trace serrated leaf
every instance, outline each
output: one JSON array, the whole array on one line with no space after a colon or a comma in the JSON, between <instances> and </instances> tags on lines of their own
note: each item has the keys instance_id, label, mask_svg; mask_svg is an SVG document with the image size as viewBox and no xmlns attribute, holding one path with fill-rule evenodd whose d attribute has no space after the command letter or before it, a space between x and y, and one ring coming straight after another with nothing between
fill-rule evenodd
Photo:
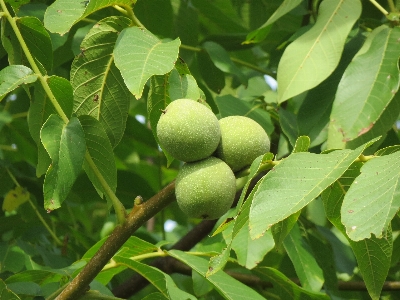
<instances>
[{"instance_id":1,"label":"serrated leaf","mask_svg":"<svg viewBox=\"0 0 400 300\"><path fill-rule=\"evenodd\" d=\"M250 212L250 233L252 238L255 239L259 237L273 225L283 220L304 207L340 177L368 145L366 144L353 151L349 150L345 150L335 151L328 154L317 154L300 152L291 154L289 157L283 160L268 173L263 179L255 195Z\"/></svg>"},{"instance_id":2,"label":"serrated leaf","mask_svg":"<svg viewBox=\"0 0 400 300\"><path fill-rule=\"evenodd\" d=\"M29 68L22 65L11 65L6 67L0 71L0 101L10 92L18 87L23 84L27 84L35 82L38 78L36 74Z\"/></svg>"},{"instance_id":3,"label":"serrated leaf","mask_svg":"<svg viewBox=\"0 0 400 300\"><path fill-rule=\"evenodd\" d=\"M266 111L246 101L241 100L231 95L225 95L223 96L216 96L215 100L222 118L224 117L237 115L241 116L245 116L250 118L254 120L263 127L269 136L274 131L274 127L269 113Z\"/></svg>"},{"instance_id":4,"label":"serrated leaf","mask_svg":"<svg viewBox=\"0 0 400 300\"><path fill-rule=\"evenodd\" d=\"M40 138L40 131L42 126L51 114L55 114L57 113L54 107L40 83L35 83L35 88L31 104L28 113L28 121L29 131L38 148L38 160L36 170L36 176L39 177L45 173L51 162L49 155L44 148ZM46 77L46 81L57 101L63 110L67 117L70 117L72 113L73 97L72 87L68 80L57 76Z\"/></svg>"},{"instance_id":5,"label":"serrated leaf","mask_svg":"<svg viewBox=\"0 0 400 300\"><path fill-rule=\"evenodd\" d=\"M30 196L30 193L24 188L18 185L15 189L11 190L5 195L4 200L2 206L2 210L4 211L11 212L16 209L22 204L29 200Z\"/></svg>"},{"instance_id":6,"label":"serrated leaf","mask_svg":"<svg viewBox=\"0 0 400 300\"><path fill-rule=\"evenodd\" d=\"M119 69L130 92L138 99L141 97L144 86L149 78L154 75L163 75L171 71L178 57L180 42L179 38L172 41L162 41L150 32L145 29L136 27L130 27L125 29L119 34L114 51L115 63Z\"/></svg>"},{"instance_id":7,"label":"serrated leaf","mask_svg":"<svg viewBox=\"0 0 400 300\"><path fill-rule=\"evenodd\" d=\"M387 276L391 261L392 245L391 232L389 232L380 239L374 237L355 242L349 238L346 234L345 228L341 222L341 217L340 212L344 196L348 188L359 174L362 163L358 162L352 165L345 173L340 180L335 182L331 187L327 189L322 193L322 197L327 217L334 226L341 231L348 241L356 257L361 273L366 284L367 289L372 299L376 300L378 299Z\"/></svg>"},{"instance_id":8,"label":"serrated leaf","mask_svg":"<svg viewBox=\"0 0 400 300\"><path fill-rule=\"evenodd\" d=\"M399 46L400 34L400 28L396 27L390 28L383 25L376 29L368 38L365 43L346 70L339 84L331 114L331 126L342 134L344 141L352 140L370 130L393 98L399 87L400 81L399 74L398 61L400 54Z\"/></svg>"},{"instance_id":9,"label":"serrated leaf","mask_svg":"<svg viewBox=\"0 0 400 300\"><path fill-rule=\"evenodd\" d=\"M271 291L273 294L277 294L280 298L278 299L308 300L326 300L330 299L328 295L320 293L314 293L306 290L300 287L289 279L284 274L277 270L269 267L261 267L256 269L257 274L261 276L265 280L273 283L274 287Z\"/></svg>"},{"instance_id":10,"label":"serrated leaf","mask_svg":"<svg viewBox=\"0 0 400 300\"><path fill-rule=\"evenodd\" d=\"M74 90L74 111L78 116L83 115L89 115L100 121L106 132L113 147L117 145L121 139L125 129L131 95L128 90L119 71L114 63L113 48L120 32L130 24L130 19L123 17L108 17L97 23L89 32L85 37L81 44L82 53L74 58L71 68L71 83Z\"/></svg>"},{"instance_id":11,"label":"serrated leaf","mask_svg":"<svg viewBox=\"0 0 400 300\"><path fill-rule=\"evenodd\" d=\"M396 152L400 150L400 145L397 145L393 146L389 146L379 150L375 152L374 156L382 156L391 154Z\"/></svg>"},{"instance_id":12,"label":"serrated leaf","mask_svg":"<svg viewBox=\"0 0 400 300\"><path fill-rule=\"evenodd\" d=\"M111 190L115 193L117 182L117 173L114 156L111 144L105 131L99 121L92 117L87 115L83 115L79 117L84 132L84 136L88 153L90 155L95 166L106 182ZM103 186L92 168L85 159L84 165L84 169L94 186L100 194L103 193L107 195L104 190ZM111 200L107 198L109 207L111 207Z\"/></svg>"},{"instance_id":13,"label":"serrated leaf","mask_svg":"<svg viewBox=\"0 0 400 300\"><path fill-rule=\"evenodd\" d=\"M271 28L271 25L277 21L280 18L298 6L304 1L302 0L284 0L280 6L278 8L262 26L248 34L244 43L243 41L244 44L257 43L263 41L267 36Z\"/></svg>"},{"instance_id":14,"label":"serrated leaf","mask_svg":"<svg viewBox=\"0 0 400 300\"><path fill-rule=\"evenodd\" d=\"M66 199L71 188L82 168L86 146L83 129L79 120L75 117L71 118L67 125L58 115L52 114L43 125L40 134L40 138L52 161L52 163L47 171L43 188L44 190L44 209L51 211L60 207L62 202Z\"/></svg>"},{"instance_id":15,"label":"serrated leaf","mask_svg":"<svg viewBox=\"0 0 400 300\"><path fill-rule=\"evenodd\" d=\"M320 268L315 259L311 249L306 240L302 237L301 232L299 227L296 223L285 239L283 243L285 249L293 264L297 274L300 280L302 287L307 290L316 292L321 290L324 280L322 269Z\"/></svg>"},{"instance_id":16,"label":"serrated leaf","mask_svg":"<svg viewBox=\"0 0 400 300\"><path fill-rule=\"evenodd\" d=\"M277 74L278 84L278 102L281 103L290 98L316 86L329 76L337 66L339 62L347 36L354 24L361 14L361 2L358 0L324 0L319 7L319 13L316 24L308 31L302 35L287 47L279 63Z\"/></svg>"},{"instance_id":17,"label":"serrated leaf","mask_svg":"<svg viewBox=\"0 0 400 300\"><path fill-rule=\"evenodd\" d=\"M207 52L216 67L222 71L236 76L240 81L243 85L247 85L247 78L238 67L234 64L226 51L223 47L218 44L214 42L209 41L202 44L203 47Z\"/></svg>"},{"instance_id":18,"label":"serrated leaf","mask_svg":"<svg viewBox=\"0 0 400 300\"><path fill-rule=\"evenodd\" d=\"M117 263L122 264L132 269L141 275L145 278L157 288L163 295L169 299L174 299L178 300L187 299L197 299L190 294L183 291L178 288L170 276L156 268L140 263L136 261L125 258L118 256L114 256L113 260Z\"/></svg>"},{"instance_id":19,"label":"serrated leaf","mask_svg":"<svg viewBox=\"0 0 400 300\"><path fill-rule=\"evenodd\" d=\"M354 181L345 195L341 211L342 218L342 222L346 228L346 232L352 240L357 241L368 238L373 234L379 238L386 232L391 221L400 207L400 151L395 153L375 158L365 163L361 169L361 173Z\"/></svg>"},{"instance_id":20,"label":"serrated leaf","mask_svg":"<svg viewBox=\"0 0 400 300\"><path fill-rule=\"evenodd\" d=\"M169 88L168 75L164 75L162 76L152 76L150 80L150 90L148 95L147 104L147 111L150 124L152 131L157 143L159 144L156 128L157 128L157 124L162 112L171 101L169 94ZM174 159L172 156L163 149L162 149L167 159L167 167L171 164Z\"/></svg>"},{"instance_id":21,"label":"serrated leaf","mask_svg":"<svg viewBox=\"0 0 400 300\"><path fill-rule=\"evenodd\" d=\"M89 1L67 0L57 0L49 6L46 11L44 17L44 24L47 29L51 32L58 33L62 35L69 31L72 26L89 15L99 10L109 6L118 5L125 5L130 6L137 1L135 0L95 0Z\"/></svg>"},{"instance_id":22,"label":"serrated leaf","mask_svg":"<svg viewBox=\"0 0 400 300\"><path fill-rule=\"evenodd\" d=\"M0 298L3 300L20 300L20 298L13 292L9 289L8 289L6 285L2 279L0 279Z\"/></svg>"},{"instance_id":23,"label":"serrated leaf","mask_svg":"<svg viewBox=\"0 0 400 300\"><path fill-rule=\"evenodd\" d=\"M49 34L44 27L41 21L35 17L27 16L26 17L14 18L16 24L25 42L28 49L42 73L44 74L52 70L53 63L53 53L51 39ZM8 22L4 22L2 26L2 42L5 49L7 51L10 64L30 65L27 59L19 41L13 30Z\"/></svg>"},{"instance_id":24,"label":"serrated leaf","mask_svg":"<svg viewBox=\"0 0 400 300\"><path fill-rule=\"evenodd\" d=\"M242 300L249 299L253 300L262 299L266 299L249 287L238 281L227 274L221 271L217 273L210 276L206 277L206 275L208 268L208 262L206 259L199 257L177 250L172 250L167 252L173 257L188 265L195 271L207 279L224 298L233 300L238 299Z\"/></svg>"}]
</instances>

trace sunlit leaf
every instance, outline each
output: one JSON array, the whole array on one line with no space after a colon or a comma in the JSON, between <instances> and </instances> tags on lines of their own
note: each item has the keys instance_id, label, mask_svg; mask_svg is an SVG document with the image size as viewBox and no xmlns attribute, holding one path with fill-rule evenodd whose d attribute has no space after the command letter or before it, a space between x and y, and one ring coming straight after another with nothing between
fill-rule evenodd
<instances>
[{"instance_id":1,"label":"sunlit leaf","mask_svg":"<svg viewBox=\"0 0 400 300\"><path fill-rule=\"evenodd\" d=\"M169 95L171 100L183 99L187 99L198 100L200 97L200 92L198 87L196 81L192 75L188 74L180 74L177 69L173 69L170 73L168 80L169 82Z\"/></svg>"},{"instance_id":2,"label":"sunlit leaf","mask_svg":"<svg viewBox=\"0 0 400 300\"><path fill-rule=\"evenodd\" d=\"M339 62L347 36L361 12L361 2L358 0L324 0L319 7L319 13L316 24L308 31L302 35L287 47L279 63L277 74L278 74L278 102L280 103L290 98L316 86L331 74L337 66Z\"/></svg>"},{"instance_id":3,"label":"sunlit leaf","mask_svg":"<svg viewBox=\"0 0 400 300\"><path fill-rule=\"evenodd\" d=\"M144 86L149 78L154 75L162 75L167 73L172 70L174 63L178 57L180 42L179 38L172 41L162 41L150 32L145 29L136 27L130 27L125 29L119 34L114 51L115 63L119 69L130 92L138 99L141 97Z\"/></svg>"},{"instance_id":4,"label":"sunlit leaf","mask_svg":"<svg viewBox=\"0 0 400 300\"><path fill-rule=\"evenodd\" d=\"M347 234L352 240L357 241L370 237L372 232L378 239L388 228L391 221L400 207L400 151L395 153L375 158L365 163L361 169L361 173L354 181L345 195L341 211L342 221L346 229Z\"/></svg>"},{"instance_id":5,"label":"sunlit leaf","mask_svg":"<svg viewBox=\"0 0 400 300\"><path fill-rule=\"evenodd\" d=\"M11 65L6 67L0 71L0 101L9 93L21 85L31 83L37 81L37 75L33 73L31 69L22 65Z\"/></svg>"},{"instance_id":6,"label":"sunlit leaf","mask_svg":"<svg viewBox=\"0 0 400 300\"><path fill-rule=\"evenodd\" d=\"M369 131L373 126L393 98L399 87L400 82L399 75L398 61L400 54L399 42L400 38L400 28L396 27L390 28L383 25L370 34L370 35L363 46L345 71L338 87L330 118L334 130L341 132L344 141L349 141Z\"/></svg>"},{"instance_id":7,"label":"sunlit leaf","mask_svg":"<svg viewBox=\"0 0 400 300\"><path fill-rule=\"evenodd\" d=\"M210 276L206 277L206 275L208 268L208 260L180 251L176 250L172 250L168 253L173 257L188 265L195 271L207 279L224 298L233 300L237 299L239 300L250 299L254 300L261 299L266 299L249 287L238 281L227 274L221 271L214 274Z\"/></svg>"},{"instance_id":8,"label":"sunlit leaf","mask_svg":"<svg viewBox=\"0 0 400 300\"><path fill-rule=\"evenodd\" d=\"M283 160L268 173L263 179L255 195L250 212L250 233L252 238L258 238L273 225L286 218L301 209L318 196L324 190L339 178L363 151L367 145L363 145L355 150L344 150L336 151L326 154L317 154L300 152L291 154L289 157Z\"/></svg>"},{"instance_id":9,"label":"sunlit leaf","mask_svg":"<svg viewBox=\"0 0 400 300\"><path fill-rule=\"evenodd\" d=\"M89 115L100 121L106 132L113 147L118 144L124 132L129 106L131 96L127 88L119 71L114 63L113 48L120 32L129 25L130 19L123 17L110 17L104 19L96 24L85 37L81 44L82 53L75 58L71 67L71 81L74 91L74 111L78 116L83 115Z\"/></svg>"},{"instance_id":10,"label":"sunlit leaf","mask_svg":"<svg viewBox=\"0 0 400 300\"><path fill-rule=\"evenodd\" d=\"M2 210L5 211L10 212L16 209L22 204L29 200L30 195L28 191L24 188L18 185L15 189L11 190L5 195L4 200L2 206Z\"/></svg>"},{"instance_id":11,"label":"sunlit leaf","mask_svg":"<svg viewBox=\"0 0 400 300\"><path fill-rule=\"evenodd\" d=\"M51 32L58 33L62 35L69 31L72 26L89 15L99 10L109 6L118 5L123 5L130 6L137 1L135 0L94 0L90 1L66 0L57 0L49 6L45 13L44 18L44 24L47 29Z\"/></svg>"}]
</instances>

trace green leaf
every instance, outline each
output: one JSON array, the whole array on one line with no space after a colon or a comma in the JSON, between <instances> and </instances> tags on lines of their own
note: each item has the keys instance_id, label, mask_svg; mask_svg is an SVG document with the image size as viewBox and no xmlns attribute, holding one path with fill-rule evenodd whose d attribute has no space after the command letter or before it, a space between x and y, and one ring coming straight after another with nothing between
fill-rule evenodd
<instances>
[{"instance_id":1,"label":"green leaf","mask_svg":"<svg viewBox=\"0 0 400 300\"><path fill-rule=\"evenodd\" d=\"M9 271L15 273L19 272L23 269L24 265L24 261L25 257L24 252L20 247L13 245L9 245L6 243L1 242L0 245L0 273L6 272Z\"/></svg>"},{"instance_id":2,"label":"green leaf","mask_svg":"<svg viewBox=\"0 0 400 300\"><path fill-rule=\"evenodd\" d=\"M148 295L141 300L168 300L168 298L166 298L163 294L159 293L152 293Z\"/></svg>"},{"instance_id":3,"label":"green leaf","mask_svg":"<svg viewBox=\"0 0 400 300\"><path fill-rule=\"evenodd\" d=\"M353 151L347 150L334 151L328 154L317 154L300 152L291 154L289 157L283 160L264 177L254 198L250 212L250 233L252 238L255 239L259 237L274 224L279 222L301 209L314 199L342 175L353 162L363 151L367 145L364 145Z\"/></svg>"},{"instance_id":4,"label":"green leaf","mask_svg":"<svg viewBox=\"0 0 400 300\"><path fill-rule=\"evenodd\" d=\"M232 61L228 53L223 47L218 44L214 42L209 41L202 44L203 48L206 50L216 67L222 71L236 76L240 81L243 85L247 85L247 78L242 72Z\"/></svg>"},{"instance_id":5,"label":"green leaf","mask_svg":"<svg viewBox=\"0 0 400 300\"><path fill-rule=\"evenodd\" d=\"M279 122L283 132L286 136L290 142L291 145L294 146L299 136L299 131L297 121L297 117L293 112L286 110L281 107L279 110Z\"/></svg>"},{"instance_id":6,"label":"green leaf","mask_svg":"<svg viewBox=\"0 0 400 300\"><path fill-rule=\"evenodd\" d=\"M2 208L3 211L11 212L18 208L21 205L30 199L30 193L24 188L20 186L16 186L15 189L10 190L4 197Z\"/></svg>"},{"instance_id":7,"label":"green leaf","mask_svg":"<svg viewBox=\"0 0 400 300\"><path fill-rule=\"evenodd\" d=\"M279 222L272 226L271 230L277 247L281 246L284 240L291 231L293 227L296 224L301 212L301 210L300 210L283 220Z\"/></svg>"},{"instance_id":8,"label":"green leaf","mask_svg":"<svg viewBox=\"0 0 400 300\"><path fill-rule=\"evenodd\" d=\"M87 115L83 115L79 117L84 132L84 136L86 143L87 150L93 161L98 171L102 176L112 191L115 193L117 184L117 173L113 150L111 144L105 131L99 121L92 117ZM101 183L95 174L95 171L91 168L85 159L84 168L89 178L101 196L101 192L107 195ZM111 207L111 200L107 198L109 207Z\"/></svg>"},{"instance_id":9,"label":"green leaf","mask_svg":"<svg viewBox=\"0 0 400 300\"><path fill-rule=\"evenodd\" d=\"M277 21L280 18L298 6L304 1L302 0L284 0L280 6L278 8L262 26L248 34L244 43L245 44L253 43L257 43L262 41L266 38L268 34L271 29L271 25Z\"/></svg>"},{"instance_id":10,"label":"green leaf","mask_svg":"<svg viewBox=\"0 0 400 300\"><path fill-rule=\"evenodd\" d=\"M332 130L341 132L344 141L352 140L361 135L367 132L372 128L392 99L397 91L400 83L399 76L398 60L400 55L399 45L400 33L400 28L396 27L390 28L383 25L370 34L364 45L357 54L346 70L339 84L331 114L331 122Z\"/></svg>"},{"instance_id":11,"label":"green leaf","mask_svg":"<svg viewBox=\"0 0 400 300\"><path fill-rule=\"evenodd\" d=\"M192 75L188 74L180 74L177 69L173 69L170 73L168 80L169 84L169 95L171 100L183 99L187 99L198 100L200 97L200 92L195 79Z\"/></svg>"},{"instance_id":12,"label":"green leaf","mask_svg":"<svg viewBox=\"0 0 400 300\"><path fill-rule=\"evenodd\" d=\"M35 86L33 97L28 113L28 124L30 133L38 148L38 160L36 170L36 176L39 177L46 172L51 162L51 160L40 139L40 131L42 126L51 114L55 114L57 113L54 107L40 83L36 83ZM57 76L46 77L46 81L57 101L63 110L67 117L71 117L72 111L73 93L71 85L68 80Z\"/></svg>"},{"instance_id":13,"label":"green leaf","mask_svg":"<svg viewBox=\"0 0 400 300\"><path fill-rule=\"evenodd\" d=\"M44 184L44 208L49 211L59 208L67 196L82 168L86 147L83 130L80 121L75 117L71 118L67 125L58 115L52 114L44 124L41 130L40 135L43 144L49 155L52 160L52 163L47 171Z\"/></svg>"},{"instance_id":14,"label":"green leaf","mask_svg":"<svg viewBox=\"0 0 400 300\"><path fill-rule=\"evenodd\" d=\"M286 100L316 86L331 74L337 66L339 62L347 36L354 24L361 14L361 2L358 0L324 0L319 7L319 14L316 23L312 28L297 39L287 47L279 63L277 74L278 74L278 102L281 103Z\"/></svg>"},{"instance_id":15,"label":"green leaf","mask_svg":"<svg viewBox=\"0 0 400 300\"><path fill-rule=\"evenodd\" d=\"M314 257L314 255L308 242L302 237L301 232L299 227L296 223L288 235L285 239L283 243L285 249L293 264L302 286L304 289L315 292L320 291L324 282L324 279L322 270L317 263Z\"/></svg>"},{"instance_id":16,"label":"green leaf","mask_svg":"<svg viewBox=\"0 0 400 300\"><path fill-rule=\"evenodd\" d=\"M97 23L89 32L85 37L81 44L82 54L75 57L71 67L71 81L74 91L74 111L78 116L85 115L89 115L100 121L106 132L113 147L117 146L123 135L126 123L131 95L128 90L119 71L114 63L113 48L121 31L129 25L130 19L123 17L108 17Z\"/></svg>"},{"instance_id":17,"label":"green leaf","mask_svg":"<svg viewBox=\"0 0 400 300\"><path fill-rule=\"evenodd\" d=\"M3 300L20 300L20 298L13 292L9 289L7 287L2 279L0 279L0 298Z\"/></svg>"},{"instance_id":18,"label":"green leaf","mask_svg":"<svg viewBox=\"0 0 400 300\"><path fill-rule=\"evenodd\" d=\"M346 228L346 232L352 240L357 241L370 237L372 232L378 239L386 232L391 221L396 214L400 207L400 151L395 153L375 158L365 163L361 170L361 174L355 180L345 195L341 211L342 218L342 222Z\"/></svg>"},{"instance_id":19,"label":"green leaf","mask_svg":"<svg viewBox=\"0 0 400 300\"><path fill-rule=\"evenodd\" d=\"M227 274L221 271L214 274L210 276L206 277L206 275L208 268L208 262L206 259L189 254L181 251L176 250L172 250L167 252L173 257L179 260L189 266L195 271L208 280L222 296L226 299L238 299L242 300L247 299L257 300L258 299L266 299L249 287L238 281Z\"/></svg>"},{"instance_id":20,"label":"green leaf","mask_svg":"<svg viewBox=\"0 0 400 300\"><path fill-rule=\"evenodd\" d=\"M62 274L63 272L59 270L25 270L25 271L15 274L11 276L6 279L6 283L8 284L20 282L33 282L41 286L53 282L63 282L68 281L68 274L66 273Z\"/></svg>"},{"instance_id":21,"label":"green leaf","mask_svg":"<svg viewBox=\"0 0 400 300\"><path fill-rule=\"evenodd\" d=\"M44 75L47 72L51 71L53 64L53 53L50 35L43 26L42 22L35 17L27 16L28 17L14 18L14 19L19 30L30 52L39 68ZM4 23L4 28L2 32L2 42L6 51L7 51L10 64L30 65L21 46L21 45L9 23Z\"/></svg>"},{"instance_id":22,"label":"green leaf","mask_svg":"<svg viewBox=\"0 0 400 300\"><path fill-rule=\"evenodd\" d=\"M298 137L293 148L293 149L292 153L305 152L307 152L310 146L310 138L307 136L302 136Z\"/></svg>"},{"instance_id":23,"label":"green leaf","mask_svg":"<svg viewBox=\"0 0 400 300\"><path fill-rule=\"evenodd\" d=\"M390 266L392 249L393 246L391 236L391 232L385 233L381 239L374 237L355 242L346 235L345 228L341 222L341 217L340 212L344 196L348 187L360 173L360 168L363 163L354 163L342 177L340 180L336 182L322 193L322 197L326 212L327 217L336 228L340 230L347 239L356 257L360 271L366 284L367 289L372 299L378 300Z\"/></svg>"},{"instance_id":24,"label":"green leaf","mask_svg":"<svg viewBox=\"0 0 400 300\"><path fill-rule=\"evenodd\" d=\"M0 101L10 92L18 87L23 84L27 84L35 82L37 79L37 75L33 73L31 69L22 65L11 65L6 67L0 71Z\"/></svg>"},{"instance_id":25,"label":"green leaf","mask_svg":"<svg viewBox=\"0 0 400 300\"><path fill-rule=\"evenodd\" d=\"M86 1L68 0L57 0L49 6L46 11L44 17L44 24L47 29L51 32L58 33L62 35L69 31L72 26L89 15L103 8L115 5L130 6L137 1L135 0L103 0L89 1L86 5Z\"/></svg>"},{"instance_id":26,"label":"green leaf","mask_svg":"<svg viewBox=\"0 0 400 300\"><path fill-rule=\"evenodd\" d=\"M150 125L154 136L158 144L159 143L156 130L158 121L160 117L162 112L168 105L171 101L169 94L169 88L168 75L161 76L152 76L150 80L150 90L148 96L147 103L147 107L148 117L150 121ZM167 165L169 166L172 162L175 159L163 149L162 149L167 159Z\"/></svg>"},{"instance_id":27,"label":"green leaf","mask_svg":"<svg viewBox=\"0 0 400 300\"><path fill-rule=\"evenodd\" d=\"M223 96L216 96L215 100L222 118L224 117L237 115L249 117L261 125L268 135L271 135L274 130L274 127L269 113L263 109L259 107L253 105L249 102L241 100L231 95L225 95Z\"/></svg>"},{"instance_id":28,"label":"green leaf","mask_svg":"<svg viewBox=\"0 0 400 300\"><path fill-rule=\"evenodd\" d=\"M278 299L308 300L326 300L330 299L327 295L320 293L314 293L306 290L300 287L292 281L279 271L275 269L268 267L260 267L256 269L257 274L261 276L265 280L273 283L274 287L271 291L272 293L277 294L280 298Z\"/></svg>"},{"instance_id":29,"label":"green leaf","mask_svg":"<svg viewBox=\"0 0 400 300\"><path fill-rule=\"evenodd\" d=\"M115 63L119 69L130 92L138 99L142 96L144 86L149 78L153 75L163 75L171 71L178 56L180 42L179 38L169 42L160 40L150 32L145 29L136 27L130 27L125 29L119 34L114 51Z\"/></svg>"},{"instance_id":30,"label":"green leaf","mask_svg":"<svg viewBox=\"0 0 400 300\"><path fill-rule=\"evenodd\" d=\"M174 299L178 300L187 299L196 299L195 297L179 289L174 282L170 276L156 268L141 263L136 261L118 256L114 256L113 260L117 263L122 264L135 271L141 275L145 278L157 288L163 295L169 299Z\"/></svg>"},{"instance_id":31,"label":"green leaf","mask_svg":"<svg viewBox=\"0 0 400 300\"><path fill-rule=\"evenodd\" d=\"M197 66L202 78L208 87L214 92L219 94L225 85L225 77L223 72L215 66L208 54L202 51L196 55L197 59Z\"/></svg>"}]
</instances>

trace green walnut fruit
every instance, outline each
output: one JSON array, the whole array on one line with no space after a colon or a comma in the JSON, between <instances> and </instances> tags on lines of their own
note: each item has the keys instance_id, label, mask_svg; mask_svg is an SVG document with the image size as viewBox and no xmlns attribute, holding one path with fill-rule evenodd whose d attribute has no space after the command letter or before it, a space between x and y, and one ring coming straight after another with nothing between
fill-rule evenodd
<instances>
[{"instance_id":1,"label":"green walnut fruit","mask_svg":"<svg viewBox=\"0 0 400 300\"><path fill-rule=\"evenodd\" d=\"M226 163L219 159L214 157L210 157L200 161L184 164L177 176L175 190L176 198L179 206L186 215L193 218L212 219L217 219L227 212L233 203L236 191L236 179L231 169Z\"/></svg>"},{"instance_id":2,"label":"green walnut fruit","mask_svg":"<svg viewBox=\"0 0 400 300\"><path fill-rule=\"evenodd\" d=\"M230 116L220 119L219 121L221 133L221 140L216 151L215 155L227 163L234 172L238 171L250 165L254 159L270 150L270 141L268 135L258 123L249 118L241 116Z\"/></svg>"},{"instance_id":3,"label":"green walnut fruit","mask_svg":"<svg viewBox=\"0 0 400 300\"><path fill-rule=\"evenodd\" d=\"M172 156L177 159L186 162L191 162L203 159L211 155L216 149L220 140L220 130L218 120L211 110L204 105L192 100L186 99L179 99L170 103L163 112L157 124L157 134L161 147Z\"/></svg>"}]
</instances>

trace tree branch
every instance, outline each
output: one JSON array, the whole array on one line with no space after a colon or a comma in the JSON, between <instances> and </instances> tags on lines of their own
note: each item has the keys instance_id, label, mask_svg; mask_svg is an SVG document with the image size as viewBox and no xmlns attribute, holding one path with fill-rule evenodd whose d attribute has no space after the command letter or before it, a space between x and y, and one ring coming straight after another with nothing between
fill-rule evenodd
<instances>
[{"instance_id":1,"label":"tree branch","mask_svg":"<svg viewBox=\"0 0 400 300\"><path fill-rule=\"evenodd\" d=\"M175 183L172 182L157 194L142 204L135 205L124 224L117 226L105 242L83 269L61 293L56 299L59 300L74 300L85 293L88 287L91 282L119 249L139 227L149 219L175 200L175 196L174 191Z\"/></svg>"}]
</instances>

